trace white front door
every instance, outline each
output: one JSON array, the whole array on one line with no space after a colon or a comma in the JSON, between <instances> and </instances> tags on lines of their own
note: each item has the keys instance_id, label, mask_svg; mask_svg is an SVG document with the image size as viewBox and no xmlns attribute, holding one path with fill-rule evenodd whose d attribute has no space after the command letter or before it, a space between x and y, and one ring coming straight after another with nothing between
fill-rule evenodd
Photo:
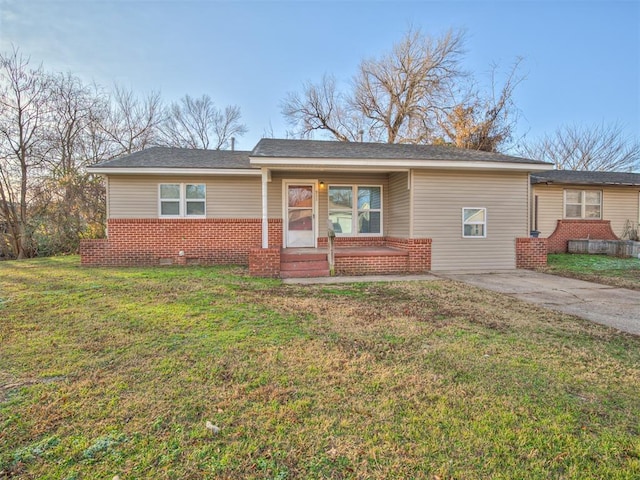
<instances>
[{"instance_id":1,"label":"white front door","mask_svg":"<svg viewBox=\"0 0 640 480\"><path fill-rule=\"evenodd\" d=\"M315 219L314 184L300 183L291 183L286 185L285 196L286 207L285 216L285 237L286 247L315 247Z\"/></svg>"}]
</instances>

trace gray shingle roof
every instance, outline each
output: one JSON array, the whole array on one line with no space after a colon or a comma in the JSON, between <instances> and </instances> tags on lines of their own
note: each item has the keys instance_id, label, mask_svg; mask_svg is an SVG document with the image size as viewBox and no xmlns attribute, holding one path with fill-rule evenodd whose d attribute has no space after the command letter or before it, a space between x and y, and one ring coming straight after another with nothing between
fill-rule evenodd
<instances>
[{"instance_id":1,"label":"gray shingle roof","mask_svg":"<svg viewBox=\"0 0 640 480\"><path fill-rule=\"evenodd\" d=\"M424 160L475 161L545 164L545 162L495 153L464 149L448 146L375 143L280 139L261 139L251 153L251 157L303 158L372 159Z\"/></svg>"},{"instance_id":2,"label":"gray shingle roof","mask_svg":"<svg viewBox=\"0 0 640 480\"><path fill-rule=\"evenodd\" d=\"M640 173L610 172L576 171L568 170L552 170L541 173L536 173L531 175L531 184L548 183L576 184L587 185L617 185L640 186Z\"/></svg>"},{"instance_id":3,"label":"gray shingle roof","mask_svg":"<svg viewBox=\"0 0 640 480\"><path fill-rule=\"evenodd\" d=\"M255 168L249 164L249 151L210 150L162 147L153 147L147 149L97 164L93 167L106 168L178 168L243 169Z\"/></svg>"}]
</instances>

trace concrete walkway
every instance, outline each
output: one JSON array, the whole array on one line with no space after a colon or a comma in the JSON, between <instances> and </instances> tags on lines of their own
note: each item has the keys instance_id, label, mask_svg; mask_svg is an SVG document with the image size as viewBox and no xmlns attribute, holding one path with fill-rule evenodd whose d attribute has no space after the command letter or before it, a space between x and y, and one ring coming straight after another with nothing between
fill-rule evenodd
<instances>
[{"instance_id":1,"label":"concrete walkway","mask_svg":"<svg viewBox=\"0 0 640 480\"><path fill-rule=\"evenodd\" d=\"M542 273L524 270L511 270L494 272L436 272L437 276L465 283L511 296L553 310L573 315L630 333L640 335L640 292Z\"/></svg>"}]
</instances>

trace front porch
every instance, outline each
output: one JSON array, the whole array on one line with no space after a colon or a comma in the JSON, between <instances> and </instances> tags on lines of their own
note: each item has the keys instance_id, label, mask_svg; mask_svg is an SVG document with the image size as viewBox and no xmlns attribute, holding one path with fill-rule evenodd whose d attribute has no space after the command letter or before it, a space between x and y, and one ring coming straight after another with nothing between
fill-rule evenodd
<instances>
[{"instance_id":1,"label":"front porch","mask_svg":"<svg viewBox=\"0 0 640 480\"><path fill-rule=\"evenodd\" d=\"M359 238L356 246L342 238L338 239L334 248L334 274L351 276L364 275L423 273L430 270L431 252L431 239L409 239L377 237L375 241L368 245ZM281 278L297 278L330 276L329 255L329 247L321 246L317 248L280 248L252 249L249 256L250 273L254 276Z\"/></svg>"}]
</instances>

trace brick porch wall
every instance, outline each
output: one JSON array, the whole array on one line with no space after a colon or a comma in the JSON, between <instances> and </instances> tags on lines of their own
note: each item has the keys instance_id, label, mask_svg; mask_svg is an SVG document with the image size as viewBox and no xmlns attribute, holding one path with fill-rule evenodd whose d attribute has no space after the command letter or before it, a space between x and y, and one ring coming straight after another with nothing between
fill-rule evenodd
<instances>
[{"instance_id":1,"label":"brick porch wall","mask_svg":"<svg viewBox=\"0 0 640 480\"><path fill-rule=\"evenodd\" d=\"M556 228L552 234L548 237L548 253L567 253L568 240L577 239L617 240L619 239L612 230L609 220L558 220Z\"/></svg>"},{"instance_id":2,"label":"brick porch wall","mask_svg":"<svg viewBox=\"0 0 640 480\"><path fill-rule=\"evenodd\" d=\"M431 270L431 239L427 238L412 239L392 237L337 237L334 244L337 248L344 247L376 247L385 246L402 250L396 254L375 254L375 252L347 253L336 251L335 258L335 267L337 275L359 275L382 274L413 273L422 273ZM321 249L327 246L329 240L325 237L318 239L318 245Z\"/></svg>"},{"instance_id":3,"label":"brick porch wall","mask_svg":"<svg viewBox=\"0 0 640 480\"><path fill-rule=\"evenodd\" d=\"M280 275L280 260L281 247L276 247L274 248L252 248L249 253L249 271L251 276L270 278L278 278Z\"/></svg>"},{"instance_id":4,"label":"brick porch wall","mask_svg":"<svg viewBox=\"0 0 640 480\"><path fill-rule=\"evenodd\" d=\"M432 240L429 238L418 238L408 239L404 238L388 237L386 240L386 246L407 250L409 254L408 263L408 273L419 273L431 270L431 254Z\"/></svg>"},{"instance_id":5,"label":"brick porch wall","mask_svg":"<svg viewBox=\"0 0 640 480\"><path fill-rule=\"evenodd\" d=\"M408 253L402 252L398 255L378 255L372 254L364 255L343 255L336 252L335 259L335 271L337 275L345 275L349 276L362 275L379 275L408 273Z\"/></svg>"},{"instance_id":6,"label":"brick porch wall","mask_svg":"<svg viewBox=\"0 0 640 480\"><path fill-rule=\"evenodd\" d=\"M80 246L81 264L88 266L145 266L163 264L182 264L197 263L206 265L217 264L249 264L249 255L251 248L261 248L261 219L110 219L108 223L108 239L82 241ZM269 219L269 246L280 248L282 241L282 225L280 219Z\"/></svg>"},{"instance_id":7,"label":"brick porch wall","mask_svg":"<svg viewBox=\"0 0 640 480\"><path fill-rule=\"evenodd\" d=\"M547 265L547 238L516 238L516 268L521 269L534 269L539 267L543 267Z\"/></svg>"}]
</instances>

